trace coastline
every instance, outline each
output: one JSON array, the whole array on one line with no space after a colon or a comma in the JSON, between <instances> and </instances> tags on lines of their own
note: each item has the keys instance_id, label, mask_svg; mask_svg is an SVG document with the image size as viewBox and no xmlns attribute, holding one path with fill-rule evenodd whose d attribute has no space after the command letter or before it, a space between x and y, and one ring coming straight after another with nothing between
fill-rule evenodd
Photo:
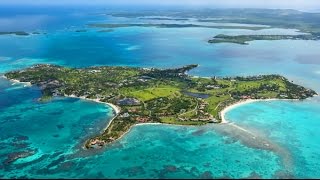
<instances>
[{"instance_id":1,"label":"coastline","mask_svg":"<svg viewBox=\"0 0 320 180\"><path fill-rule=\"evenodd\" d=\"M242 100L235 103L226 107L220 112L221 118L221 123L219 124L226 124L230 122L225 118L226 113L237 107L247 104L257 102L275 101L299 101L299 99L278 99L274 98L272 99L252 99Z\"/></svg>"},{"instance_id":2,"label":"coastline","mask_svg":"<svg viewBox=\"0 0 320 180\"><path fill-rule=\"evenodd\" d=\"M155 125L164 124L162 123L139 123L135 124L132 126L124 133L117 139L115 140L111 143L109 144L111 144L122 139L125 135L129 133L133 127L137 126L146 125ZM107 127L110 125L111 121L110 122ZM115 116L112 120L117 117Z\"/></svg>"},{"instance_id":3,"label":"coastline","mask_svg":"<svg viewBox=\"0 0 320 180\"><path fill-rule=\"evenodd\" d=\"M92 101L97 103L101 103L107 105L111 107L114 113L113 117L110 119L108 123L102 131L101 133L104 133L108 128L114 119L120 114L121 110L121 108L113 104L105 102L100 101L100 99L96 98L98 99L91 99L81 96L80 97L73 95L65 95L62 97L75 98L81 99L83 100ZM87 151L86 144L92 139L90 138L86 140L82 147L85 151L86 149ZM130 131L133 126L119 138L120 139L126 134Z\"/></svg>"},{"instance_id":4,"label":"coastline","mask_svg":"<svg viewBox=\"0 0 320 180\"><path fill-rule=\"evenodd\" d=\"M105 102L100 101L100 99L91 99L81 96L79 97L73 94L71 95L67 95L65 94L61 97L76 98L84 100L91 101L98 103L101 103L111 107L114 113L114 115L112 119L111 119L107 125L103 130L104 131L106 131L109 126L114 119L118 116L121 111L121 108L113 104ZM14 83L11 85L13 85L17 83L21 83L26 85L24 86L32 86L32 83L30 82L21 82L18 80L14 79L10 79L8 78L4 75L2 75L1 78L4 78ZM132 127L127 131L127 132L122 135L119 139L123 138L121 137L123 136L129 132ZM91 140L89 139L84 143L86 144L88 140ZM86 149L84 145L83 148L84 149Z\"/></svg>"},{"instance_id":5,"label":"coastline","mask_svg":"<svg viewBox=\"0 0 320 180\"><path fill-rule=\"evenodd\" d=\"M24 84L24 87L27 87L32 86L31 82L22 82L18 80L14 79L9 79L4 75L3 75L0 77L10 81L11 82L13 82L12 86L13 85L20 83L18 84Z\"/></svg>"},{"instance_id":6,"label":"coastline","mask_svg":"<svg viewBox=\"0 0 320 180\"><path fill-rule=\"evenodd\" d=\"M78 97L78 96L71 94L73 95L68 95L64 94L63 97L76 98L82 99L84 100L93 101L98 103L102 103L107 105L111 107L115 113L116 115L116 116L120 113L121 109L121 108L113 104L105 102L100 101L100 99L96 98L98 99L90 99L82 96ZM14 79L10 79L8 78L4 75L2 75L1 78L4 78L12 82L13 82L13 86L15 83L20 83L30 86L32 86L32 83L30 82L22 82L18 80Z\"/></svg>"},{"instance_id":7,"label":"coastline","mask_svg":"<svg viewBox=\"0 0 320 180\"><path fill-rule=\"evenodd\" d=\"M246 99L238 100L238 101L223 108L219 113L219 114L221 121L221 122L217 124L229 124L229 123L225 116L226 116L226 113L239 106L242 105L255 102L264 101L280 101L282 100L297 101L300 99L285 99L271 98L269 99ZM100 147L101 144L106 145L112 143L115 141L119 140L125 136L134 126L149 125L158 125L160 124L172 126L172 125L177 126L186 126L186 125L170 124L154 122L156 123L141 123L133 122L129 128L127 125L126 129L128 127L127 131L123 131L116 135L120 135L119 138L115 139L111 136L112 140L110 143L108 143L102 139L99 139L100 135L95 137L96 138L91 138L85 141L85 143L83 147L83 149L87 149L88 145L93 145L90 143L94 143L95 146L97 139ZM96 103L102 103L112 108L113 112L112 118L108 121L108 123L104 128L101 133L102 134L106 133L108 134L110 132L106 132L110 126L115 120L121 112L121 107L111 103L101 101L101 99L99 98L92 99L84 96L78 96L74 94L69 95L65 94L64 94L60 97L65 97L83 99L83 100L92 101ZM20 82L19 80L13 79L9 79L5 76L3 75L2 77L9 80L14 83L13 84L17 83L21 83L25 84L29 86L33 86L31 82ZM251 133L244 129L237 127L239 129L248 133ZM192 77L196 77L201 78L197 76L192 76ZM231 126L233 124L231 123L230 123ZM210 77L205 77L208 78Z\"/></svg>"},{"instance_id":8,"label":"coastline","mask_svg":"<svg viewBox=\"0 0 320 180\"><path fill-rule=\"evenodd\" d=\"M121 108L113 104L106 102L99 101L101 100L97 98L98 99L92 99L81 96L79 97L75 95L71 94L73 95L65 95L67 94L63 95L64 97L75 98L86 100L95 102L105 104L111 107L115 113L116 114L115 117L120 113L121 109Z\"/></svg>"},{"instance_id":9,"label":"coastline","mask_svg":"<svg viewBox=\"0 0 320 180\"><path fill-rule=\"evenodd\" d=\"M103 102L99 100L101 99L93 99L87 98L83 96L81 96L79 97L73 94L72 95L68 95L64 94L64 95L60 97L73 98L75 98L84 100L91 101L98 103L101 103L106 105L112 108L113 112L114 112L114 116L110 120L105 128L104 128L102 133L107 130L107 129L115 118L120 114L121 110L121 108L113 104L107 102ZM30 82L21 82L18 80L14 79L10 79L5 76L6 75L3 75L0 77L8 80L14 83L11 85L13 85L17 83L25 84L25 86L32 86L32 83ZM129 130L122 135L121 136L119 139L120 139L126 134L130 131L133 126L129 128ZM91 139L87 139L84 144L83 149L86 149L85 144ZM137 123L136 125L138 125Z\"/></svg>"},{"instance_id":10,"label":"coastline","mask_svg":"<svg viewBox=\"0 0 320 180\"><path fill-rule=\"evenodd\" d=\"M110 144L111 144L122 139L123 137L131 131L131 129L137 126L152 125L164 125L173 126L171 125L176 126L185 126L183 125L176 125L172 124L160 123L157 122L153 123L139 123L135 124L132 126L117 139L115 140L111 143ZM104 128L104 132L109 126L113 119L114 119L118 116L114 116L109 122L105 129ZM88 149L85 146L85 144L82 148L86 150ZM90 139L89 139L84 143L86 144ZM108 145L108 144L106 144L106 148Z\"/></svg>"}]
</instances>

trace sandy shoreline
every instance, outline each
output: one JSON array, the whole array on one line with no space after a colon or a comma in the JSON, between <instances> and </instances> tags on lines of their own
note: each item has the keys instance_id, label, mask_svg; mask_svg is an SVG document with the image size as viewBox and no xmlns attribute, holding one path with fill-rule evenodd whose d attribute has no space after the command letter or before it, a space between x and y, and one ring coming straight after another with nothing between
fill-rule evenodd
<instances>
[{"instance_id":1,"label":"sandy shoreline","mask_svg":"<svg viewBox=\"0 0 320 180\"><path fill-rule=\"evenodd\" d=\"M115 113L116 115L116 116L120 113L121 109L121 108L113 104L105 102L100 101L100 99L96 98L98 99L91 99L81 96L80 97L73 95L63 95L64 97L75 98L86 100L95 102L105 104L111 107Z\"/></svg>"},{"instance_id":2,"label":"sandy shoreline","mask_svg":"<svg viewBox=\"0 0 320 180\"><path fill-rule=\"evenodd\" d=\"M113 104L105 102L100 101L100 99L90 99L83 96L81 96L79 97L73 94L71 95L66 95L66 94L61 97L76 98L81 99L89 101L92 101L97 103L101 103L111 107L115 114L111 120L110 120L108 124L104 129L103 131L105 131L109 126L114 119L118 116L121 111L121 108ZM4 78L14 83L12 84L21 83L26 85L24 86L32 86L31 82L20 82L19 80L13 79L8 79L6 76L2 75L1 78ZM121 137L128 133L129 132L131 128L125 133L124 133ZM119 139L121 139L120 137ZM84 146L83 148L85 148Z\"/></svg>"},{"instance_id":3,"label":"sandy shoreline","mask_svg":"<svg viewBox=\"0 0 320 180\"><path fill-rule=\"evenodd\" d=\"M131 131L131 129L135 127L135 126L150 125L158 125L163 123L139 123L135 124L132 126L124 133L117 139L113 142L120 140L121 139L127 134ZM111 122L110 120L110 122L107 127L108 127Z\"/></svg>"},{"instance_id":4,"label":"sandy shoreline","mask_svg":"<svg viewBox=\"0 0 320 180\"><path fill-rule=\"evenodd\" d=\"M31 82L20 82L19 80L13 79L9 79L4 75L3 75L0 77L8 80L11 82L13 82L12 86L13 85L18 84L24 84L26 86L32 86Z\"/></svg>"},{"instance_id":5,"label":"sandy shoreline","mask_svg":"<svg viewBox=\"0 0 320 180\"><path fill-rule=\"evenodd\" d=\"M277 99L273 98L275 99L251 99L243 100L226 107L227 108L225 108L220 112L221 118L221 124L229 123L226 119L225 117L226 113L233 109L242 105L243 105L256 102L274 101L298 101L298 99Z\"/></svg>"},{"instance_id":6,"label":"sandy shoreline","mask_svg":"<svg viewBox=\"0 0 320 180\"><path fill-rule=\"evenodd\" d=\"M65 95L62 97L76 98L85 100L90 101L97 102L95 103L100 103L110 106L113 110L115 114L113 116L109 121L107 125L105 127L100 134L104 133L110 125L114 119L118 117L119 113L121 112L121 108L113 104L105 102L100 101L100 99L96 98L98 99L91 99L81 96L80 97L73 95ZM82 147L82 148L86 150L87 149L85 145L88 144L86 143L92 139L90 138L86 140ZM123 134L119 139L120 139L131 130L132 126L128 131Z\"/></svg>"},{"instance_id":7,"label":"sandy shoreline","mask_svg":"<svg viewBox=\"0 0 320 180\"><path fill-rule=\"evenodd\" d=\"M85 99L83 100L93 101L98 103L102 103L107 105L111 107L114 111L116 114L117 116L120 113L121 109L121 108L113 104L105 102L100 101L100 99L96 98L98 99L90 99L82 96L80 97L73 95L64 95L64 97L74 98ZM4 75L2 75L1 78L4 78L12 82L13 82L13 86L15 83L20 83L24 84L28 86L32 86L31 82L20 82L19 80L13 79L9 79Z\"/></svg>"}]
</instances>

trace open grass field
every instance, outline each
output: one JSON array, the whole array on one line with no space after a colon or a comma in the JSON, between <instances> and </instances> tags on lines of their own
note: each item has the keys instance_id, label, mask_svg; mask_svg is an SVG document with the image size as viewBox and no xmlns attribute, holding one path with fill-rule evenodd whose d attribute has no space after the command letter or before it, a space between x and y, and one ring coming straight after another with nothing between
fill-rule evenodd
<instances>
[{"instance_id":1,"label":"open grass field","mask_svg":"<svg viewBox=\"0 0 320 180\"><path fill-rule=\"evenodd\" d=\"M180 89L173 87L164 87L160 88L149 88L141 90L133 91L126 94L133 97L134 97L142 101L147 101L161 97L178 96L180 95Z\"/></svg>"}]
</instances>

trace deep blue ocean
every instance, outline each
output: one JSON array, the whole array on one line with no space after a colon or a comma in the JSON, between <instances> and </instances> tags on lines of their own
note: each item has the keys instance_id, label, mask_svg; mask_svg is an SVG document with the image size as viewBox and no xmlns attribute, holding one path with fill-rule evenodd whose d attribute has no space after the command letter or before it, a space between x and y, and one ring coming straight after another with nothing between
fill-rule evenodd
<instances>
[{"instance_id":1,"label":"deep blue ocean","mask_svg":"<svg viewBox=\"0 0 320 180\"><path fill-rule=\"evenodd\" d=\"M319 130L320 124L320 99L316 97L302 101L280 101L258 102L240 106L227 113L226 117L231 124L217 125L208 125L200 127L163 125L150 125L136 126L124 137L110 146L101 150L87 151L82 149L83 143L87 138L101 132L112 117L113 113L111 108L102 104L71 98L57 98L44 104L36 100L42 95L38 88L15 83L0 77L0 178L222 178L242 178L253 177L272 178L290 177L299 178L320 178L320 134ZM107 15L111 8L99 7L0 7L0 32L13 31L40 32L29 36L0 35L0 74L13 70L29 67L34 64L43 63L57 64L72 67L84 67L100 65L171 68L195 63L201 65L188 74L200 76L225 76L271 74L280 74L301 85L320 91L320 42L299 40L255 41L246 46L234 44L208 44L207 40L218 34L298 34L297 30L275 28L259 30L198 28L127 27L110 29L93 28L86 25L92 23L165 23L200 24L195 20L156 20L136 18L116 17ZM11 162L11 158L26 151L30 156ZM259 148L258 143L267 143L270 148ZM111 30L105 33L100 30Z\"/></svg>"}]
</instances>

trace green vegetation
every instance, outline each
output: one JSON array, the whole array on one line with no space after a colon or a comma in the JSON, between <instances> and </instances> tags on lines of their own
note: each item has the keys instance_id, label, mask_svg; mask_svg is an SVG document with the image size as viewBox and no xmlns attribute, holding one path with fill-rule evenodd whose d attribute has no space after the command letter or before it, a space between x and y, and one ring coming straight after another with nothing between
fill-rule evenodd
<instances>
[{"instance_id":1,"label":"green vegetation","mask_svg":"<svg viewBox=\"0 0 320 180\"><path fill-rule=\"evenodd\" d=\"M244 35L232 36L220 34L220 35L215 36L213 39L208 41L210 43L233 43L247 45L249 41L260 40L319 40L320 38L320 37L315 36L310 34L302 35Z\"/></svg>"},{"instance_id":2,"label":"green vegetation","mask_svg":"<svg viewBox=\"0 0 320 180\"><path fill-rule=\"evenodd\" d=\"M229 9L224 9L226 10L220 9L222 10L217 10L206 13L217 18L221 18L218 20L208 20L211 22L235 23L254 24L259 24L268 25L275 28L297 29L302 32L309 33L315 36L320 37L320 27L319 23L320 19L320 13L303 12L301 11L289 9ZM199 21L206 21L206 19L199 19Z\"/></svg>"},{"instance_id":3,"label":"green vegetation","mask_svg":"<svg viewBox=\"0 0 320 180\"><path fill-rule=\"evenodd\" d=\"M138 99L142 101L146 101L154 99L161 97L165 97L176 94L179 94L179 90L178 88L170 87L161 87L159 88L150 88L134 91L133 91L126 93L124 93L128 96L136 97Z\"/></svg>"},{"instance_id":4,"label":"green vegetation","mask_svg":"<svg viewBox=\"0 0 320 180\"><path fill-rule=\"evenodd\" d=\"M52 95L45 95L44 93L40 99L39 97L39 101L42 102L47 102L51 100L52 100Z\"/></svg>"},{"instance_id":5,"label":"green vegetation","mask_svg":"<svg viewBox=\"0 0 320 180\"><path fill-rule=\"evenodd\" d=\"M111 122L104 133L87 141L86 148L96 148L112 142L118 139L134 125L140 123L162 123L184 125L202 125L208 123L217 123L221 122L220 112L226 107L236 102L247 99L267 99L271 98L286 99L304 99L316 95L316 92L298 85L294 84L283 77L278 75L270 75L246 77L220 78L202 78L188 76L186 72L198 66L196 65L190 65L179 68L171 69L140 68L124 67L111 67L107 66L83 68L83 69L68 68L54 65L37 65L30 68L18 71L9 72L4 75L9 79L14 79L23 82L30 82L40 88L43 94L42 100L47 100L54 96L69 96L84 97L114 104L118 106L120 111Z\"/></svg>"}]
</instances>

